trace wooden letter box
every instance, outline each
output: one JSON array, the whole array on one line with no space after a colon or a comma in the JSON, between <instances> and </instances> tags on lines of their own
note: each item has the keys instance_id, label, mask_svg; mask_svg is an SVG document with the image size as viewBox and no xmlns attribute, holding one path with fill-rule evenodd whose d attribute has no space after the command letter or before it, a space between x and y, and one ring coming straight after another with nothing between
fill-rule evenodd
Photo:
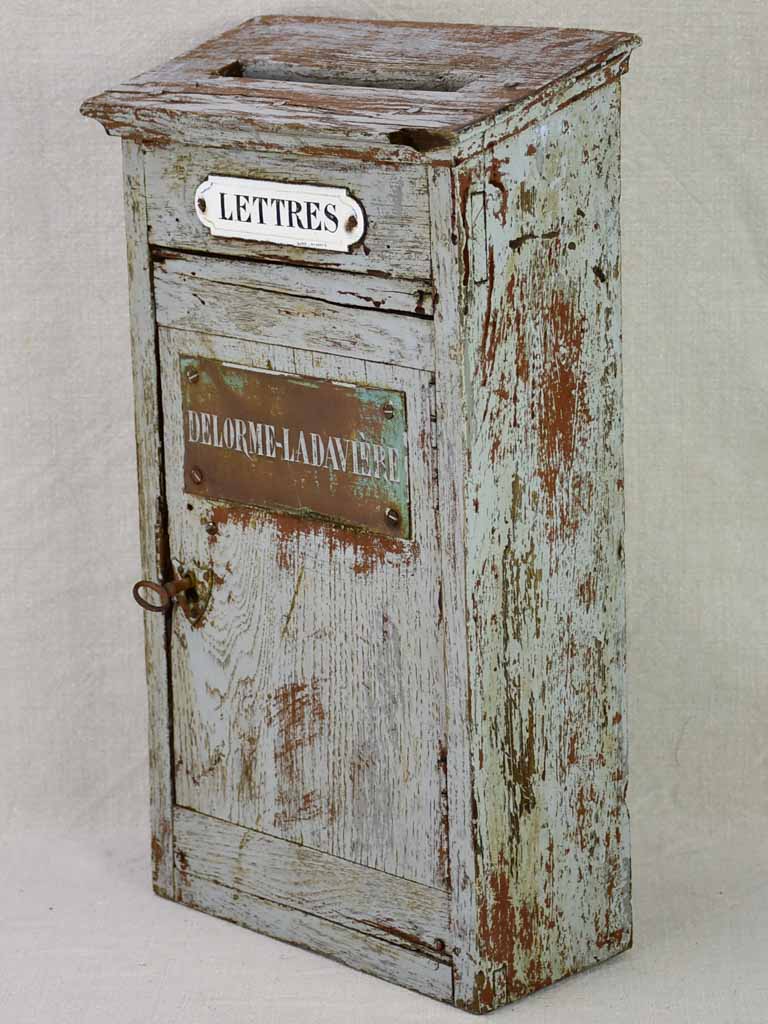
<instances>
[{"instance_id":1,"label":"wooden letter box","mask_svg":"<svg viewBox=\"0 0 768 1024\"><path fill-rule=\"evenodd\" d=\"M619 217L620 80L637 37L596 31L362 22L264 16L84 104L83 111L123 140L144 579L133 592L146 609L154 882L158 893L475 1012L490 1010L630 947L631 927L624 668L623 495Z\"/></svg>"}]
</instances>

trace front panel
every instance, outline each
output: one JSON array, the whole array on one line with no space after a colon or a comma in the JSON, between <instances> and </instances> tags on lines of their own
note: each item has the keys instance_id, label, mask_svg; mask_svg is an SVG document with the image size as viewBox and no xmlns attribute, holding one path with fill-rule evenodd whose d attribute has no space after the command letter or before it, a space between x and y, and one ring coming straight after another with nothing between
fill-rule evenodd
<instances>
[{"instance_id":1,"label":"front panel","mask_svg":"<svg viewBox=\"0 0 768 1024\"><path fill-rule=\"evenodd\" d=\"M425 167L417 165L373 165L345 159L285 157L248 149L215 151L191 146L147 151L148 221L151 243L167 248L337 270L359 274L374 274L418 281L427 290L431 279L428 189ZM242 226L229 237L211 233L211 226L202 222L217 212L224 222L237 215L231 194L222 207L208 195L202 221L198 199L212 176L239 180L238 192L246 193L267 180L274 190L282 183L288 187L342 192L360 211L357 227L349 237L350 246L339 251L316 246L318 232L310 232L311 247L288 244L278 234L271 239L243 237ZM298 222L306 229L310 222L305 214ZM249 227L257 219L249 208ZM342 210L337 210L341 228L344 224ZM300 233L294 230L293 242Z\"/></svg>"},{"instance_id":2,"label":"front panel","mask_svg":"<svg viewBox=\"0 0 768 1024\"><path fill-rule=\"evenodd\" d=\"M170 555L176 575L192 572L200 584L203 612L196 620L175 613L171 646L175 801L179 806L431 887L446 888L445 711L429 372L186 330L159 330Z\"/></svg>"}]
</instances>

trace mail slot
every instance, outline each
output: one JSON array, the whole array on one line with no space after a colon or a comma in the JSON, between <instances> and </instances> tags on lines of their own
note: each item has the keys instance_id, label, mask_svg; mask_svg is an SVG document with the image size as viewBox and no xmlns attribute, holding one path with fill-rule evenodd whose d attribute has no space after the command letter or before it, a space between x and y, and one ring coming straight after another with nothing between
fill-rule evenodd
<instances>
[{"instance_id":1,"label":"mail slot","mask_svg":"<svg viewBox=\"0 0 768 1024\"><path fill-rule=\"evenodd\" d=\"M637 37L615 32L262 17L84 104L82 110L123 141L143 573L133 592L145 612L154 888L160 894L476 1013L488 1011L627 949L632 941L626 743L619 195L620 82Z\"/></svg>"}]
</instances>

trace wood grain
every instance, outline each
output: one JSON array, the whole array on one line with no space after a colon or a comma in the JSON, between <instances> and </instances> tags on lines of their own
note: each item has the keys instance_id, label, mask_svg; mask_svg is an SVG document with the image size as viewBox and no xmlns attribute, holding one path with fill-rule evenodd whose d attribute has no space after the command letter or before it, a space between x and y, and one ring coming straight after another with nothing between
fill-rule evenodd
<instances>
[{"instance_id":1,"label":"wood grain","mask_svg":"<svg viewBox=\"0 0 768 1024\"><path fill-rule=\"evenodd\" d=\"M624 668L625 655L619 224L619 91L615 85L578 101L543 124L505 142L457 172L467 315L464 390L469 457L465 478L470 720L476 862L480 895L476 927L482 956L468 1008L485 1011L628 948L631 928ZM480 186L485 190L483 229L468 233L470 196Z\"/></svg>"},{"instance_id":2,"label":"wood grain","mask_svg":"<svg viewBox=\"0 0 768 1024\"><path fill-rule=\"evenodd\" d=\"M437 167L430 172L430 197L436 290L440 297L435 314L437 445L441 567L443 583L444 656L448 730L447 771L451 889L451 918L455 998L471 1005L479 957L476 931L477 915L477 890L472 807L471 742L468 698L467 596L465 586L466 522L464 484L467 472L468 451L463 393L464 326L461 314L461 290L459 253L458 198L451 169Z\"/></svg>"},{"instance_id":3,"label":"wood grain","mask_svg":"<svg viewBox=\"0 0 768 1024\"><path fill-rule=\"evenodd\" d=\"M98 118L109 131L152 143L184 142L219 147L257 143L262 151L283 146L307 151L307 135L315 154L342 150L385 160L387 148L402 162L427 152L449 148L463 129L484 123L499 112L525 102L550 85L626 54L639 40L630 34L567 29L360 21L270 16L249 21L119 88L89 99L82 112Z\"/></svg>"},{"instance_id":4,"label":"wood grain","mask_svg":"<svg viewBox=\"0 0 768 1024\"><path fill-rule=\"evenodd\" d=\"M156 273L161 272L167 279L194 278L199 281L235 285L253 289L322 300L334 304L384 312L406 313L426 317L433 316L433 296L431 286L405 279L351 273L322 267L312 268L271 262L244 260L232 261L181 251L161 250L154 252L153 259Z\"/></svg>"},{"instance_id":5,"label":"wood grain","mask_svg":"<svg viewBox=\"0 0 768 1024\"><path fill-rule=\"evenodd\" d=\"M306 913L255 897L190 874L179 878L177 899L188 906L242 925L285 942L305 948L367 973L446 1002L452 1000L451 966L413 951Z\"/></svg>"},{"instance_id":6,"label":"wood grain","mask_svg":"<svg viewBox=\"0 0 768 1024\"><path fill-rule=\"evenodd\" d=\"M261 268L237 267L235 272L211 274L211 266L218 261L207 260L205 276L198 262L187 257L180 273L178 260L156 264L154 274L157 321L161 326L212 333L287 347L421 369L432 369L434 365L433 331L430 319L393 313L389 315L336 302L330 286L324 298L311 293L321 291L316 272L296 271L289 291L262 290L258 286ZM301 287L307 277L316 279L302 296ZM283 286L289 283L283 274Z\"/></svg>"},{"instance_id":7,"label":"wood grain","mask_svg":"<svg viewBox=\"0 0 768 1024\"><path fill-rule=\"evenodd\" d=\"M208 335L160 329L171 554L175 564L212 572L216 581L205 621L195 628L181 615L174 617L173 656L175 779L178 804L440 889L447 886L445 798L445 697L441 658L440 592L430 411L431 377L423 372ZM178 353L207 356L235 363L392 388L406 394L413 540L399 541L324 523L191 498L183 493ZM202 526L211 513L219 526L214 538Z\"/></svg>"},{"instance_id":8,"label":"wood grain","mask_svg":"<svg viewBox=\"0 0 768 1024\"><path fill-rule=\"evenodd\" d=\"M428 198L425 168L417 166L399 168L362 165L355 161L317 156L291 159L254 149L252 142L247 150L216 152L207 148L167 147L149 150L146 155L150 239L153 245L252 259L320 267L420 281L426 292L431 275ZM195 215L195 190L210 174L293 182L346 188L363 207L366 218L366 232L361 242L345 253L244 240L214 237Z\"/></svg>"},{"instance_id":9,"label":"wood grain","mask_svg":"<svg viewBox=\"0 0 768 1024\"><path fill-rule=\"evenodd\" d=\"M154 302L147 232L144 168L141 151L132 142L123 142L123 157L130 316L138 479L141 561L143 577L153 580L163 579L166 569L156 541L165 531L162 441L160 434L160 407ZM162 896L173 898L172 774L170 742L170 714L166 622L161 615L144 616L148 704L151 846L154 889Z\"/></svg>"},{"instance_id":10,"label":"wood grain","mask_svg":"<svg viewBox=\"0 0 768 1024\"><path fill-rule=\"evenodd\" d=\"M340 859L318 851L177 807L174 814L175 856L180 875L192 874L279 904L292 907L404 946L429 950L430 955L440 958L435 943L448 945L448 897L445 891L412 882Z\"/></svg>"}]
</instances>

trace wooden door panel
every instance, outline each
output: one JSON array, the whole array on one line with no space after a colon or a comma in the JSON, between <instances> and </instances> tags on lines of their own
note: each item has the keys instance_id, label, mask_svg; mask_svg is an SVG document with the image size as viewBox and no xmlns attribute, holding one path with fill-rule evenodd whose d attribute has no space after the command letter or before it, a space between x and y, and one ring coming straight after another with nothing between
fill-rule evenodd
<instances>
[{"instance_id":1,"label":"wooden door panel","mask_svg":"<svg viewBox=\"0 0 768 1024\"><path fill-rule=\"evenodd\" d=\"M174 614L172 648L173 720L176 804L427 885L446 888L445 711L430 393L432 376L426 372L186 331L160 329L160 344L170 548L174 565L213 578L212 595L202 622L194 625L181 614ZM287 515L184 494L179 356L208 357L241 365L393 389L406 394L413 539L402 541L306 517ZM217 534L205 529L213 518Z\"/></svg>"}]
</instances>

